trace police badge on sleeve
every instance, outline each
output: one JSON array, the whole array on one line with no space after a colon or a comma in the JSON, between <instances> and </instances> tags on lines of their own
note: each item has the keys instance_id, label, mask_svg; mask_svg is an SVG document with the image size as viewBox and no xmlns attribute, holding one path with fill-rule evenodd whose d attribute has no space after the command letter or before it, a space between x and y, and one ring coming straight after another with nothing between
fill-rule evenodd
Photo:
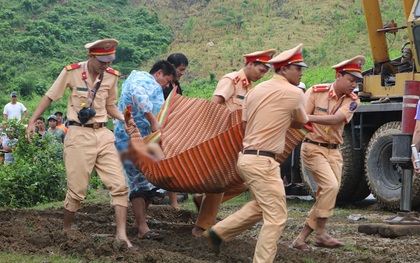
<instances>
[{"instance_id":1,"label":"police badge on sleeve","mask_svg":"<svg viewBox=\"0 0 420 263\"><path fill-rule=\"evenodd\" d=\"M355 102L351 102L349 106L349 110L352 111L354 111L357 107L357 103Z\"/></svg>"}]
</instances>

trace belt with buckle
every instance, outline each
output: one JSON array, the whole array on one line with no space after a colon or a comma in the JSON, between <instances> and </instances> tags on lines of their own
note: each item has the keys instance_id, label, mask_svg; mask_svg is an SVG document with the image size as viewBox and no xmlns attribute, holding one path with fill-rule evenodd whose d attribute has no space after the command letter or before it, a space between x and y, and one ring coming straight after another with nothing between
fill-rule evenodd
<instances>
[{"instance_id":1,"label":"belt with buckle","mask_svg":"<svg viewBox=\"0 0 420 263\"><path fill-rule=\"evenodd\" d=\"M85 124L81 124L77 122L73 121L69 121L69 125L72 126L86 127L89 128L97 129L105 127L106 123L103 122L99 123Z\"/></svg>"},{"instance_id":2,"label":"belt with buckle","mask_svg":"<svg viewBox=\"0 0 420 263\"><path fill-rule=\"evenodd\" d=\"M305 142L313 144L320 146L325 147L329 149L337 149L339 145L340 144L334 144L322 143L313 141L309 139L304 139L303 142Z\"/></svg>"},{"instance_id":3,"label":"belt with buckle","mask_svg":"<svg viewBox=\"0 0 420 263\"><path fill-rule=\"evenodd\" d=\"M270 157L275 159L276 154L268 151L256 150L243 150L242 153L245 154L260 155Z\"/></svg>"}]
</instances>

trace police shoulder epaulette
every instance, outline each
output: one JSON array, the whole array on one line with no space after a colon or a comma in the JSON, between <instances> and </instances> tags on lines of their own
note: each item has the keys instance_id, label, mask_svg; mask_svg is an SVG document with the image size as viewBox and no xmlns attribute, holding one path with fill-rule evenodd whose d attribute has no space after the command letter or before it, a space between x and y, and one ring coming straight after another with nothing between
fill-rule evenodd
<instances>
[{"instance_id":1,"label":"police shoulder epaulette","mask_svg":"<svg viewBox=\"0 0 420 263\"><path fill-rule=\"evenodd\" d=\"M120 72L112 68L108 67L106 70L107 72L113 74L117 76L119 76L122 74Z\"/></svg>"},{"instance_id":2,"label":"police shoulder epaulette","mask_svg":"<svg viewBox=\"0 0 420 263\"><path fill-rule=\"evenodd\" d=\"M240 80L240 77L238 76L237 76L233 79L233 83L236 85Z\"/></svg>"},{"instance_id":3,"label":"police shoulder epaulette","mask_svg":"<svg viewBox=\"0 0 420 263\"><path fill-rule=\"evenodd\" d=\"M327 92L329 89L329 85L325 84L319 84L321 85L316 85L312 87L314 93L315 92Z\"/></svg>"},{"instance_id":4,"label":"police shoulder epaulette","mask_svg":"<svg viewBox=\"0 0 420 263\"><path fill-rule=\"evenodd\" d=\"M68 65L65 67L67 71L68 71L81 67L81 64L79 63L73 63L75 64Z\"/></svg>"},{"instance_id":5,"label":"police shoulder epaulette","mask_svg":"<svg viewBox=\"0 0 420 263\"><path fill-rule=\"evenodd\" d=\"M354 100L357 100L358 98L358 96L354 93L353 92L349 94L349 97Z\"/></svg>"}]
</instances>

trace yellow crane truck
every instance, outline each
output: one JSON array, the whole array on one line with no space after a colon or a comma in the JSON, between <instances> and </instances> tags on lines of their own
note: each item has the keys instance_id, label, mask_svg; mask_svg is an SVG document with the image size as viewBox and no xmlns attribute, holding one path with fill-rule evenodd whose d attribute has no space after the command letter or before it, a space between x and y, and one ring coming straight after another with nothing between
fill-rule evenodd
<instances>
[{"instance_id":1,"label":"yellow crane truck","mask_svg":"<svg viewBox=\"0 0 420 263\"><path fill-rule=\"evenodd\" d=\"M415 111L419 95L420 85L415 81L420 81L419 65L420 57L420 0L402 0L407 23L399 27L392 21L384 26L381 15L379 0L363 0L363 5L374 64L372 68L363 72L363 81L359 87L358 94L362 102L351 122L345 128L343 136L344 142L341 148L344 161L341 187L336 202L353 202L362 200L372 193L382 208L389 209L397 209L400 205L402 169L391 162L393 143L393 134L401 134L404 121L402 116L403 108L407 107ZM401 56L393 59L389 57L386 34L394 33L406 33L407 40L401 48ZM413 176L412 193L412 207L420 206L420 180L419 176ZM301 163L302 179L312 196L316 191L316 186L310 174ZM407 84L413 83L412 94L405 94ZM410 123L414 123L411 117Z\"/></svg>"}]
</instances>

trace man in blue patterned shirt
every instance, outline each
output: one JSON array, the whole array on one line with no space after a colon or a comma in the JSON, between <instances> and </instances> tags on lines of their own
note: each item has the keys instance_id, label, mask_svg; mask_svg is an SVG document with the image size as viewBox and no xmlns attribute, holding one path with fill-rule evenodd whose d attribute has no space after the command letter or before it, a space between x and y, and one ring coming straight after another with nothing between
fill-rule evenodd
<instances>
[{"instance_id":1,"label":"man in blue patterned shirt","mask_svg":"<svg viewBox=\"0 0 420 263\"><path fill-rule=\"evenodd\" d=\"M122 86L122 91L118 105L119 109L122 113L128 105L132 105L132 112L133 118L143 138L144 137L161 128L155 116L156 116L164 102L163 88L168 87L176 76L176 70L169 62L162 60L155 63L149 72L133 70ZM144 175L140 172L128 158L122 158L124 172L130 188L129 198L131 202L136 221L135 225L137 226L139 231L138 237L142 239L159 239L163 238L158 233L151 231L147 224L146 219L147 208L156 194L157 188L146 179ZM117 150L122 154L128 150L129 136L125 131L123 121L117 121L115 129L116 145Z\"/></svg>"}]
</instances>

